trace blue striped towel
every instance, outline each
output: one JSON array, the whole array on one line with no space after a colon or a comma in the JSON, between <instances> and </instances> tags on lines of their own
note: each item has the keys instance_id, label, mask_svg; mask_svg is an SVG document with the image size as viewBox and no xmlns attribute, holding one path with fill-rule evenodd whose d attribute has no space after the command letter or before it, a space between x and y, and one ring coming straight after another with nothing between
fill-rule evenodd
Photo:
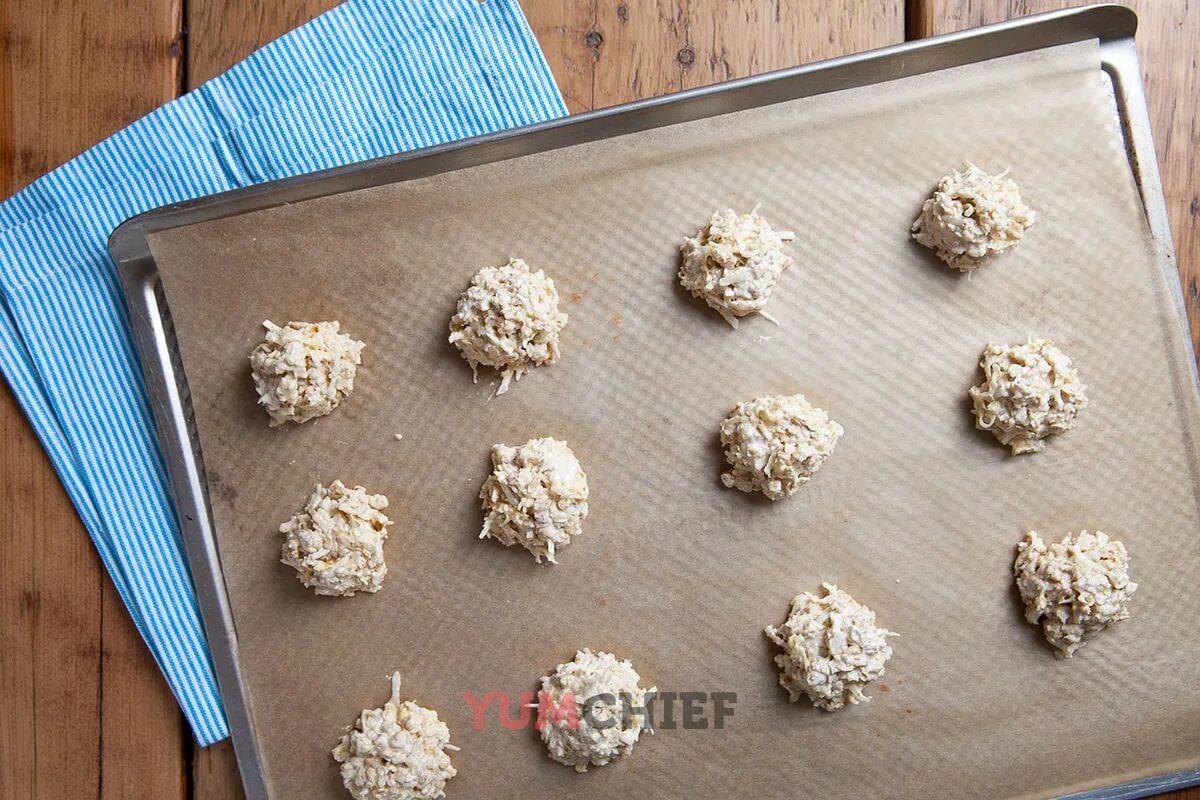
<instances>
[{"instance_id":1,"label":"blue striped towel","mask_svg":"<svg viewBox=\"0 0 1200 800\"><path fill-rule=\"evenodd\" d=\"M22 190L0 206L0 367L49 455L120 594L202 746L221 740L228 732L180 540L163 463L113 266L105 250L107 235L127 217L173 202L565 115L565 106L516 0L351 0L260 50L223 75L155 111Z\"/></svg>"}]
</instances>

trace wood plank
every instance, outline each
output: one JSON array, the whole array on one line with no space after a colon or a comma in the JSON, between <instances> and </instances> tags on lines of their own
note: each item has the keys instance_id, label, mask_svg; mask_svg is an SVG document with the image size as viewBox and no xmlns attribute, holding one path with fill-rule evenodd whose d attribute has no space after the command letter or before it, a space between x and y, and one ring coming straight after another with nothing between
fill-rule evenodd
<instances>
[{"instance_id":1,"label":"wood plank","mask_svg":"<svg viewBox=\"0 0 1200 800\"><path fill-rule=\"evenodd\" d=\"M689 3L675 0L644 0L632 3L621 0L598 0L592 29L581 43L593 53L593 108L600 108L681 90L684 75L685 37ZM526 7L532 8L537 4L529 2Z\"/></svg>"},{"instance_id":2,"label":"wood plank","mask_svg":"<svg viewBox=\"0 0 1200 800\"><path fill-rule=\"evenodd\" d=\"M1200 342L1200 233L1196 230L1200 211L1200 167L1191 156L1200 138L1200 109L1194 99L1200 96L1200 74L1196 59L1196 43L1200 38L1200 7L1192 0L1121 0L1139 13L1140 25L1137 37L1158 157L1165 189L1194 344ZM923 35L948 32L1019 16L1079 5L1075 0L909 0L914 8L909 15L910 23L917 19ZM1200 800L1200 788L1160 796L1161 800Z\"/></svg>"},{"instance_id":3,"label":"wood plank","mask_svg":"<svg viewBox=\"0 0 1200 800\"><path fill-rule=\"evenodd\" d=\"M277 2L263 2L259 0L190 0L187 4L187 22L188 38L186 76L187 87L192 88L216 76L264 45L305 22L339 4L340 0L281 0Z\"/></svg>"},{"instance_id":4,"label":"wood plank","mask_svg":"<svg viewBox=\"0 0 1200 800\"><path fill-rule=\"evenodd\" d=\"M0 642L0 690L4 711L0 716L0 795L9 798L84 798L134 796L101 787L135 787L149 796L181 796L185 788L178 710L165 692L152 659L120 607L105 598L112 592L86 533L7 386L0 393ZM68 9L34 0L5 0L0 9L0 137L0 194L5 196L175 95L179 79L180 33L179 0L76 2ZM130 725L103 737L101 717L129 719ZM124 682L133 674L155 676L108 693L112 681ZM134 736L138 757L125 752L125 736Z\"/></svg>"},{"instance_id":5,"label":"wood plank","mask_svg":"<svg viewBox=\"0 0 1200 800\"><path fill-rule=\"evenodd\" d=\"M196 752L192 767L193 791L191 800L244 800L244 795L233 749L229 741L225 741ZM331 768L336 765L331 762Z\"/></svg>"},{"instance_id":6,"label":"wood plank","mask_svg":"<svg viewBox=\"0 0 1200 800\"><path fill-rule=\"evenodd\" d=\"M188 784L187 744L190 733L166 682L147 650L113 584L107 578L103 584L101 609L102 659L100 708L101 754L101 782L100 800L122 800L135 797L186 799Z\"/></svg>"},{"instance_id":7,"label":"wood plank","mask_svg":"<svg viewBox=\"0 0 1200 800\"><path fill-rule=\"evenodd\" d=\"M1192 0L1122 0L1137 11L1140 21L1137 38L1147 92L1154 136L1175 242L1179 268L1194 343L1200 343L1200 225L1200 163L1191 156L1200 140L1200 106L1194 100L1200 96L1200 70L1196 58L1196 43L1200 38L1200 5ZM1078 5L1075 0L912 0L930 20L932 33L942 33L1023 15Z\"/></svg>"},{"instance_id":8,"label":"wood plank","mask_svg":"<svg viewBox=\"0 0 1200 800\"><path fill-rule=\"evenodd\" d=\"M38 733L37 718L39 685L54 688L64 682L62 674L39 675L39 633L45 622L39 591L36 534L51 518L66 537L74 539L83 532L77 521L63 513L63 500L50 494L54 476L6 384L0 397L0 552L0 639L7 644L0 653L0 689L5 711L0 716L0 794L12 800L34 798L41 785L37 757ZM82 706L76 745L83 784L98 782L99 746L95 717L88 714L99 691L99 683L83 681L70 696ZM98 620L83 618L70 631L80 643L99 643ZM70 560L95 573L95 564L82 551L71 547ZM93 574L87 575L88 587L78 587L82 600L99 593L87 590L99 579Z\"/></svg>"},{"instance_id":9,"label":"wood plank","mask_svg":"<svg viewBox=\"0 0 1200 800\"><path fill-rule=\"evenodd\" d=\"M682 61L690 62L684 71L683 88L700 86L870 49L904 41L905 7L902 0L842 0L838 2L762 2L758 0L737 0L733 2L698 2L691 0L684 30L687 49L694 53L694 58L684 54Z\"/></svg>"},{"instance_id":10,"label":"wood plank","mask_svg":"<svg viewBox=\"0 0 1200 800\"><path fill-rule=\"evenodd\" d=\"M583 3L566 0L522 0L523 7L572 112L608 106L902 41L904 36L905 10L903 0L832 0L818 4L801 0L640 0L592 0Z\"/></svg>"},{"instance_id":11,"label":"wood plank","mask_svg":"<svg viewBox=\"0 0 1200 800\"><path fill-rule=\"evenodd\" d=\"M5 109L4 141L0 161L0 183L4 197L176 95L179 83L181 50L179 0L120 1L76 0L68 10L37 0L6 0L2 17L4 49L2 70L12 86Z\"/></svg>"},{"instance_id":12,"label":"wood plank","mask_svg":"<svg viewBox=\"0 0 1200 800\"><path fill-rule=\"evenodd\" d=\"M905 36L906 40L914 40L929 37L937 32L934 20L936 12L936 3L929 0L907 0L906 5L906 27Z\"/></svg>"},{"instance_id":13,"label":"wood plank","mask_svg":"<svg viewBox=\"0 0 1200 800\"><path fill-rule=\"evenodd\" d=\"M597 44L596 37L588 39L596 20L598 0L522 0L522 7L569 109L573 113L595 108L593 82L595 61L598 56L598 47L593 47L587 43Z\"/></svg>"}]
</instances>

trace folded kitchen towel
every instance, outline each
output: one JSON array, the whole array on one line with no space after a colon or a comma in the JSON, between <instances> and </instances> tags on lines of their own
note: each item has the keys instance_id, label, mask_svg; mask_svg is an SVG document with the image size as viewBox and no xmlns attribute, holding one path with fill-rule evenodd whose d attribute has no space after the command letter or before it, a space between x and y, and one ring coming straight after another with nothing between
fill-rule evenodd
<instances>
[{"instance_id":1,"label":"folded kitchen towel","mask_svg":"<svg viewBox=\"0 0 1200 800\"><path fill-rule=\"evenodd\" d=\"M172 202L553 118L567 111L516 0L351 0L265 47L224 74L141 119L25 188L0 206L0 367L49 455L116 586L202 745L225 738L227 728L184 556L154 425L106 240L118 223L139 213Z\"/></svg>"}]
</instances>

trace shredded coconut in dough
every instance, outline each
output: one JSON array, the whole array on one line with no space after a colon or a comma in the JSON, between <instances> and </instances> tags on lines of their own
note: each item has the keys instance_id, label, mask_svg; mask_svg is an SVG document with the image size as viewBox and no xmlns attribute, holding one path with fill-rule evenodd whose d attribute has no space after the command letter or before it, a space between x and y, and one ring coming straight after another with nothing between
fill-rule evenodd
<instances>
[{"instance_id":1,"label":"shredded coconut in dough","mask_svg":"<svg viewBox=\"0 0 1200 800\"><path fill-rule=\"evenodd\" d=\"M1002 444L1011 447L1013 455L1043 451L1046 438L1067 432L1075 426L1078 412L1087 406L1086 385L1082 384L1070 359L1049 340L1030 340L1023 344L1008 347L990 343L983 353L980 364L985 376L981 385L969 388L978 429L991 431Z\"/></svg>"},{"instance_id":2,"label":"shredded coconut in dough","mask_svg":"<svg viewBox=\"0 0 1200 800\"><path fill-rule=\"evenodd\" d=\"M484 483L480 495L485 519L480 538L491 537L507 547L518 543L532 553L539 563L543 558L557 564L555 554L582 532L582 522L588 515L588 480L577 458L565 442L551 438L537 438L515 448L500 443L492 448L493 472Z\"/></svg>"},{"instance_id":3,"label":"shredded coconut in dough","mask_svg":"<svg viewBox=\"0 0 1200 800\"><path fill-rule=\"evenodd\" d=\"M577 652L573 661L558 666L553 674L542 678L541 703L553 709L570 709L572 702L577 713L566 713L557 718L552 714L539 715L541 737L553 761L575 768L576 772L585 772L589 766L603 766L631 752L644 729L649 729L645 697L656 692L654 688L644 690L639 687L640 677L629 660L618 660L613 654L585 649ZM578 721L575 730L571 730L572 718ZM607 697L593 700L601 694Z\"/></svg>"},{"instance_id":4,"label":"shredded coconut in dough","mask_svg":"<svg viewBox=\"0 0 1200 800\"><path fill-rule=\"evenodd\" d=\"M523 260L512 259L503 267L483 267L473 278L471 284L458 301L457 312L451 317L449 342L454 344L476 373L480 364L500 370L502 380L496 395L505 394L511 381L525 375L532 367L556 362L559 357L559 334L568 322L568 315L558 311L558 295L553 281L540 270L533 272Z\"/></svg>"},{"instance_id":5,"label":"shredded coconut in dough","mask_svg":"<svg viewBox=\"0 0 1200 800\"><path fill-rule=\"evenodd\" d=\"M444 797L446 783L457 774L447 751L457 751L459 747L449 744L449 729L439 718L437 712L408 701L399 701L400 677L398 672L392 675L392 695L383 708L364 710L353 727L341 739L331 753L339 764L344 785L355 800L433 800Z\"/></svg>"},{"instance_id":6,"label":"shredded coconut in dough","mask_svg":"<svg viewBox=\"0 0 1200 800\"><path fill-rule=\"evenodd\" d=\"M740 215L729 209L715 211L708 225L700 230L694 238L687 238L681 247L682 261L678 276L684 288L716 310L735 329L739 318L756 312L774 321L763 309L783 272L795 262L783 252L784 244L795 239L792 231L775 231L767 221L757 213L757 207L748 214Z\"/></svg>"},{"instance_id":7,"label":"shredded coconut in dough","mask_svg":"<svg viewBox=\"0 0 1200 800\"><path fill-rule=\"evenodd\" d=\"M1113 623L1129 617L1128 604L1139 585L1131 581L1128 573L1129 559L1125 546L1099 531L1092 533L1085 530L1076 535L1069 532L1060 543L1045 544L1036 531L1028 531L1019 546L1014 566L1014 576L1026 609L1026 620L1032 624L1041 624L1046 638L1061 657L1070 657L1090 639Z\"/></svg>"},{"instance_id":8,"label":"shredded coconut in dough","mask_svg":"<svg viewBox=\"0 0 1200 800\"><path fill-rule=\"evenodd\" d=\"M289 422L302 423L328 414L351 394L364 343L339 332L339 321L316 322L290 322L283 328L268 320L262 323L267 330L265 340L253 350L250 356L252 375L259 397L259 403L269 412L271 428Z\"/></svg>"},{"instance_id":9,"label":"shredded coconut in dough","mask_svg":"<svg viewBox=\"0 0 1200 800\"><path fill-rule=\"evenodd\" d=\"M972 164L968 164L965 172L955 171L941 179L931 197L925 201L921 213L911 227L913 238L920 244L933 250L939 258L956 270L970 272L983 265L988 257L1014 247L1035 220L1036 215L1022 200L1016 183L1007 176L1008 170L998 175L991 175Z\"/></svg>"},{"instance_id":10,"label":"shredded coconut in dough","mask_svg":"<svg viewBox=\"0 0 1200 800\"><path fill-rule=\"evenodd\" d=\"M870 701L863 691L869 683L882 677L893 651L887 643L887 636L896 635L876 625L875 613L835 586L823 583L824 597L803 593L793 599L787 620L779 627L767 626L765 634L785 651L774 658L780 669L779 684L787 690L792 702L806 695L814 705L827 711L837 711L846 705Z\"/></svg>"},{"instance_id":11,"label":"shredded coconut in dough","mask_svg":"<svg viewBox=\"0 0 1200 800\"><path fill-rule=\"evenodd\" d=\"M335 481L328 487L318 484L303 509L278 528L286 537L282 547L282 563L294 568L301 583L321 596L351 596L360 591L372 593L378 591L387 572L383 551L383 543L387 536L386 526L392 523L381 510L388 507L388 499L382 495L370 495L361 485L349 490L341 481Z\"/></svg>"},{"instance_id":12,"label":"shredded coconut in dough","mask_svg":"<svg viewBox=\"0 0 1200 800\"><path fill-rule=\"evenodd\" d=\"M810 404L802 394L787 396L764 396L738 405L720 425L720 438L731 469L720 476L725 486L747 492L759 491L774 501L790 496L807 483L832 453L839 437L845 432L842 426L830 418L827 412Z\"/></svg>"}]
</instances>

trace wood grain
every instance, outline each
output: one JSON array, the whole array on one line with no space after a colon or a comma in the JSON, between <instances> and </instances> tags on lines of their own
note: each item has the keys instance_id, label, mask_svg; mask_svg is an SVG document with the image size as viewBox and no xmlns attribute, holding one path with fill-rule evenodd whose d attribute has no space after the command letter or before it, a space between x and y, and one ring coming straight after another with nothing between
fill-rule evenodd
<instances>
[{"instance_id":1,"label":"wood grain","mask_svg":"<svg viewBox=\"0 0 1200 800\"><path fill-rule=\"evenodd\" d=\"M0 643L0 797L13 798L180 797L185 790L179 712L104 573L88 536L7 386L0 395ZM5 196L175 95L180 76L179 0L56 2L9 0L0 6L0 192Z\"/></svg>"},{"instance_id":2,"label":"wood grain","mask_svg":"<svg viewBox=\"0 0 1200 800\"><path fill-rule=\"evenodd\" d=\"M1200 137L1200 68L1197 64L1197 43L1200 39L1200 4L1193 0L1122 0L1138 12L1140 22L1137 36L1155 141L1176 246L1179 270L1186 300L1193 342L1200 343L1200 234L1196 225L1200 217L1200 163L1192 157ZM1079 5L1075 0L912 0L912 6L921 8L917 15L927 19L930 33L943 33L1024 15Z\"/></svg>"},{"instance_id":3,"label":"wood grain","mask_svg":"<svg viewBox=\"0 0 1200 800\"><path fill-rule=\"evenodd\" d=\"M937 32L935 26L936 4L927 0L909 0L906 4L906 21L905 36L906 40L913 40L926 38L933 35Z\"/></svg>"},{"instance_id":4,"label":"wood grain","mask_svg":"<svg viewBox=\"0 0 1200 800\"><path fill-rule=\"evenodd\" d=\"M173 697L157 666L149 654L113 584L107 578L103 584L101 611L101 676L100 715L101 751L99 800L122 800L126 798L185 798L187 793L187 745L190 735Z\"/></svg>"},{"instance_id":5,"label":"wood grain","mask_svg":"<svg viewBox=\"0 0 1200 800\"><path fill-rule=\"evenodd\" d=\"M902 41L905 21L903 0L658 0L523 0L523 7L572 113L603 107Z\"/></svg>"},{"instance_id":6,"label":"wood grain","mask_svg":"<svg viewBox=\"0 0 1200 800\"><path fill-rule=\"evenodd\" d=\"M99 676L101 570L84 531L71 510L54 473L25 422L7 386L0 401L0 472L5 477L0 487L0 617L0 681L5 711L0 717L0 793L6 798L33 798L42 796L85 797L88 788L98 784L100 767ZM71 719L74 735L71 741L55 732L55 719ZM78 766L68 773L59 767L69 759Z\"/></svg>"},{"instance_id":7,"label":"wood grain","mask_svg":"<svg viewBox=\"0 0 1200 800\"><path fill-rule=\"evenodd\" d=\"M243 800L244 794L232 746L228 740L196 752L192 766L193 792L191 797L195 800Z\"/></svg>"},{"instance_id":8,"label":"wood grain","mask_svg":"<svg viewBox=\"0 0 1200 800\"><path fill-rule=\"evenodd\" d=\"M188 38L186 76L187 89L193 88L226 70L259 48L305 22L339 4L340 0L281 0L273 2L258 0L189 0L186 7Z\"/></svg>"},{"instance_id":9,"label":"wood grain","mask_svg":"<svg viewBox=\"0 0 1200 800\"><path fill-rule=\"evenodd\" d=\"M596 19L596 0L523 0L522 6L568 107L573 113L594 108L593 76L603 42L603 37L590 36ZM642 4L648 4L649 0L642 0Z\"/></svg>"},{"instance_id":10,"label":"wood grain","mask_svg":"<svg viewBox=\"0 0 1200 800\"><path fill-rule=\"evenodd\" d=\"M683 88L700 86L870 49L904 41L904 3L897 0L840 0L821 2L782 2L770 3L740 0L736 2L689 3L689 12L685 19L686 48L695 54L694 62L684 71Z\"/></svg>"}]
</instances>

